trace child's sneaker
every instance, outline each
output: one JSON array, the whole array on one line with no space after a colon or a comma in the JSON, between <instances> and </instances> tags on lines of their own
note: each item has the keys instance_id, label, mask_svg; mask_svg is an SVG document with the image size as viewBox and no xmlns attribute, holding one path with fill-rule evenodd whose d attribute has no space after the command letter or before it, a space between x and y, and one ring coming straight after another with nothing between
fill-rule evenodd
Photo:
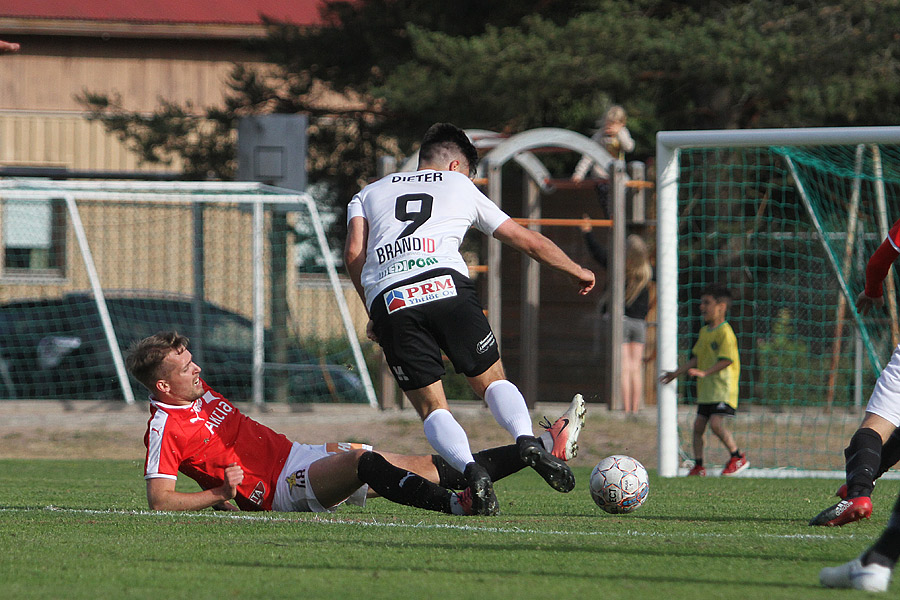
<instances>
[{"instance_id":1,"label":"child's sneaker","mask_svg":"<svg viewBox=\"0 0 900 600\"><path fill-rule=\"evenodd\" d=\"M809 526L842 526L871 516L872 510L872 505L870 497L858 497L852 499L842 500L837 504L822 511L809 522Z\"/></svg>"},{"instance_id":2,"label":"child's sneaker","mask_svg":"<svg viewBox=\"0 0 900 600\"><path fill-rule=\"evenodd\" d=\"M688 476L706 476L706 472L705 468L701 465L696 465L689 471Z\"/></svg>"},{"instance_id":3,"label":"child's sneaker","mask_svg":"<svg viewBox=\"0 0 900 600\"><path fill-rule=\"evenodd\" d=\"M819 575L821 584L830 588L850 588L873 592L882 592L887 590L892 572L890 568L876 564L862 565L861 558L857 558L847 563L834 567L826 567L821 570Z\"/></svg>"},{"instance_id":4,"label":"child's sneaker","mask_svg":"<svg viewBox=\"0 0 900 600\"><path fill-rule=\"evenodd\" d=\"M736 457L732 456L720 475L724 475L722 476L734 475L745 469L749 466L749 462L746 458L746 454L742 454Z\"/></svg>"},{"instance_id":5,"label":"child's sneaker","mask_svg":"<svg viewBox=\"0 0 900 600\"><path fill-rule=\"evenodd\" d=\"M538 424L546 430L539 438L544 447L554 456L565 461L569 461L577 455L577 439L583 426L586 412L585 403L581 394L576 394L570 404L566 412L551 425L546 416Z\"/></svg>"}]
</instances>

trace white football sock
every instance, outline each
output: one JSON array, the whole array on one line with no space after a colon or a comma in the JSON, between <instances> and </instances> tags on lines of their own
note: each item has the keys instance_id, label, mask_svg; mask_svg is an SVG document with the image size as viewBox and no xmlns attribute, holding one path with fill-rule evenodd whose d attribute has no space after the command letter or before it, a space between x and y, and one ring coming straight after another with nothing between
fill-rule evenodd
<instances>
[{"instance_id":1,"label":"white football sock","mask_svg":"<svg viewBox=\"0 0 900 600\"><path fill-rule=\"evenodd\" d=\"M486 389L484 398L496 421L510 433L514 439L524 435L533 436L533 430L531 418L524 398L518 388L508 380L497 380L490 384Z\"/></svg>"},{"instance_id":2,"label":"white football sock","mask_svg":"<svg viewBox=\"0 0 900 600\"><path fill-rule=\"evenodd\" d=\"M436 452L461 473L465 471L465 467L474 460L466 433L448 410L444 409L437 409L428 415L423 424L426 437Z\"/></svg>"}]
</instances>

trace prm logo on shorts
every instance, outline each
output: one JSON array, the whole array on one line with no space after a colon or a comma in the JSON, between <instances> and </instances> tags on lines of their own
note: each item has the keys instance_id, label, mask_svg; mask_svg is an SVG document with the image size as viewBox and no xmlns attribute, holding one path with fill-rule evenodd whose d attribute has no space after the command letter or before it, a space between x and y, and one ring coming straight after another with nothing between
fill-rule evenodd
<instances>
[{"instance_id":1,"label":"prm logo on shorts","mask_svg":"<svg viewBox=\"0 0 900 600\"><path fill-rule=\"evenodd\" d=\"M407 307L426 303L450 297L456 296L457 292L451 275L444 275L412 284L396 288L385 293L384 297L388 313L392 313Z\"/></svg>"}]
</instances>

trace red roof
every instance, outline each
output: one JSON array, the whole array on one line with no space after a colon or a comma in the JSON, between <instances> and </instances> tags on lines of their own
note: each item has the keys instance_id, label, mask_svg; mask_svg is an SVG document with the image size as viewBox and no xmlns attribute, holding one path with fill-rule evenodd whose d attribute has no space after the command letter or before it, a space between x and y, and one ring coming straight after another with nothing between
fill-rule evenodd
<instances>
[{"instance_id":1,"label":"red roof","mask_svg":"<svg viewBox=\"0 0 900 600\"><path fill-rule=\"evenodd\" d=\"M313 25L321 22L319 11L322 0L39 0L3 0L0 4L0 18L61 20L153 24L199 23L204 24L257 25L261 23L260 15L300 25ZM4 29L0 20L0 33Z\"/></svg>"}]
</instances>

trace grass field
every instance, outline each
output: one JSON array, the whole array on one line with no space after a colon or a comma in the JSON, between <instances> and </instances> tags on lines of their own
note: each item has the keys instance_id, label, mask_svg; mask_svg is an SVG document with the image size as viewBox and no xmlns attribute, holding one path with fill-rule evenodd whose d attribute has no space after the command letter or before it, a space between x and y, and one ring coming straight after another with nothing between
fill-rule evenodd
<instances>
[{"instance_id":1,"label":"grass field","mask_svg":"<svg viewBox=\"0 0 900 600\"><path fill-rule=\"evenodd\" d=\"M873 498L876 509L872 520L838 529L809 528L805 522L828 503L837 483L828 480L652 479L649 500L636 514L609 516L593 505L586 490L587 468L577 468L578 486L568 496L552 492L534 472L523 472L496 484L503 512L496 518L453 517L402 507L377 498L365 508L347 507L328 515L272 513L149 513L146 508L139 461L1 460L0 469L0 581L3 598L356 598L553 598L778 599L859 597L865 593L821 589L816 578L820 567L850 560L881 532L900 483L881 481ZM196 490L192 481L179 481L179 490Z\"/></svg>"}]
</instances>

